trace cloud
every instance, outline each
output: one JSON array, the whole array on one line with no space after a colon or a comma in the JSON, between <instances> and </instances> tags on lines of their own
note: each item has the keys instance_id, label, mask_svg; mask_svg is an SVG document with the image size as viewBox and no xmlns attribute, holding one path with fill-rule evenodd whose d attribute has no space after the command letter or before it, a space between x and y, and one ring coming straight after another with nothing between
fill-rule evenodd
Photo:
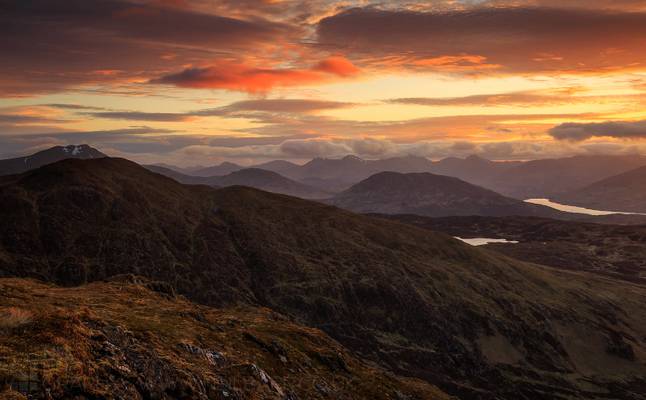
<instances>
[{"instance_id":1,"label":"cloud","mask_svg":"<svg viewBox=\"0 0 646 400\"><path fill-rule=\"evenodd\" d=\"M238 112L253 111L275 113L307 113L330 109L335 109L351 107L356 104L353 103L334 101L307 99L258 99L254 100L246 100L233 103L224 107L208 110L199 111L194 114L199 115L207 115L211 114L220 115L230 114Z\"/></svg>"},{"instance_id":2,"label":"cloud","mask_svg":"<svg viewBox=\"0 0 646 400\"><path fill-rule=\"evenodd\" d=\"M642 50L646 39L646 13L588 8L558 8L517 6L487 7L485 2L482 6L440 11L414 11L402 9L380 9L375 7L353 8L321 20L317 27L318 44L327 48L342 50L353 57L371 60L378 65L382 61L391 67L399 65L407 68L466 72L511 72L601 71L632 68L643 69L646 55Z\"/></svg>"},{"instance_id":3,"label":"cloud","mask_svg":"<svg viewBox=\"0 0 646 400\"><path fill-rule=\"evenodd\" d=\"M599 123L565 123L554 127L549 130L549 134L557 140L582 141L594 137L608 137L630 139L646 138L646 120L640 121L610 121Z\"/></svg>"},{"instance_id":4,"label":"cloud","mask_svg":"<svg viewBox=\"0 0 646 400\"><path fill-rule=\"evenodd\" d=\"M575 101L590 100L588 97L583 97L575 98L571 96L579 90L576 88L566 88L566 89L535 91L523 91L493 94L486 94L457 97L439 97L397 98L385 100L386 102L396 104L435 106L506 106L513 105L517 106L539 104L537 105L560 104L569 104Z\"/></svg>"},{"instance_id":5,"label":"cloud","mask_svg":"<svg viewBox=\"0 0 646 400\"><path fill-rule=\"evenodd\" d=\"M84 115L99 118L118 120L143 121L172 122L182 122L189 121L195 118L194 115L178 113L152 113L146 112L124 111L106 111L102 112L98 112L84 113Z\"/></svg>"},{"instance_id":6,"label":"cloud","mask_svg":"<svg viewBox=\"0 0 646 400\"><path fill-rule=\"evenodd\" d=\"M264 92L276 87L303 86L328 82L358 74L359 70L347 60L339 57L334 57L322 61L313 67L303 69L297 68L259 68L244 64L223 61L208 67L199 67L189 68L177 73L167 75L151 80L151 84L167 84L180 87L193 88L223 89L255 93Z\"/></svg>"},{"instance_id":7,"label":"cloud","mask_svg":"<svg viewBox=\"0 0 646 400\"><path fill-rule=\"evenodd\" d=\"M281 152L288 157L299 158L330 157L345 155L350 154L353 152L350 147L343 143L324 140L315 140L288 140L282 143L279 147Z\"/></svg>"},{"instance_id":8,"label":"cloud","mask_svg":"<svg viewBox=\"0 0 646 400\"><path fill-rule=\"evenodd\" d=\"M98 0L89 2L84 0L7 0L0 5L0 24L2 28L1 53L9 56L0 58L0 96L19 96L63 90L81 85L143 82L166 71L176 70L187 63L215 57L224 53L237 54L253 48L258 56L263 49L284 41L294 31L290 26L265 20L259 17L249 20L218 15L186 8L170 7L160 3L122 0Z\"/></svg>"}]
</instances>

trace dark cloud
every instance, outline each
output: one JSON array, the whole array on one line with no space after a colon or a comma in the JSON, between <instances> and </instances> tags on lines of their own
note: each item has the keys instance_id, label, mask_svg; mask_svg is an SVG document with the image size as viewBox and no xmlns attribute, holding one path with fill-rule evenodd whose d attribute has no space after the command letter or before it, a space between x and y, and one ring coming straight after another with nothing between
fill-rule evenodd
<instances>
[{"instance_id":1,"label":"dark cloud","mask_svg":"<svg viewBox=\"0 0 646 400\"><path fill-rule=\"evenodd\" d=\"M557 140L581 141L595 137L608 137L633 139L642 138L646 138L646 120L640 121L610 121L598 123L565 123L554 127L549 130L549 134Z\"/></svg>"},{"instance_id":2,"label":"dark cloud","mask_svg":"<svg viewBox=\"0 0 646 400\"><path fill-rule=\"evenodd\" d=\"M85 115L97 118L119 120L142 121L173 122L182 122L190 120L194 118L192 115L179 113L152 113L146 112L124 111L106 111L102 112L83 113Z\"/></svg>"},{"instance_id":3,"label":"dark cloud","mask_svg":"<svg viewBox=\"0 0 646 400\"><path fill-rule=\"evenodd\" d=\"M235 102L221 109L232 112L239 111L283 112L286 113L305 113L329 109L336 109L350 107L356 105L353 103L321 100L299 99L259 99L255 100L250 100Z\"/></svg>"},{"instance_id":4,"label":"dark cloud","mask_svg":"<svg viewBox=\"0 0 646 400\"><path fill-rule=\"evenodd\" d=\"M344 49L357 57L375 57L378 64L378 57L399 55L400 61L389 61L409 67L459 71L552 71L575 70L579 72L623 68L646 61L643 47L646 42L646 13L629 12L576 8L561 9L540 7L529 8L519 7L486 7L438 12L420 12L404 10L383 10L372 7L351 9L321 20L317 29L319 44L328 48Z\"/></svg>"},{"instance_id":5,"label":"dark cloud","mask_svg":"<svg viewBox=\"0 0 646 400\"><path fill-rule=\"evenodd\" d=\"M13 114L0 114L0 124L16 124L14 125L31 124L56 123L61 121L56 119L40 116L35 115Z\"/></svg>"},{"instance_id":6,"label":"dark cloud","mask_svg":"<svg viewBox=\"0 0 646 400\"><path fill-rule=\"evenodd\" d=\"M148 82L152 84L162 84L188 88L221 89L250 92L254 93L265 92L277 87L286 87L319 84L353 76L361 72L351 62L342 57L329 57L312 66L304 68L259 68L250 64L221 61L206 67L193 67L174 73L164 75Z\"/></svg>"},{"instance_id":7,"label":"dark cloud","mask_svg":"<svg viewBox=\"0 0 646 400\"><path fill-rule=\"evenodd\" d=\"M60 109L66 110L77 111L82 111L84 110L91 111L89 110L96 111L106 110L106 108L89 106L74 104L68 104L52 103L50 104L43 104L42 106Z\"/></svg>"},{"instance_id":8,"label":"dark cloud","mask_svg":"<svg viewBox=\"0 0 646 400\"><path fill-rule=\"evenodd\" d=\"M561 89L552 91L523 91L506 93L474 95L461 97L455 97L433 98L428 97L410 98L397 98L385 100L386 102L396 104L435 106L500 106L538 104L540 105L551 104L572 103L574 99L570 96L575 93L577 89ZM580 98L585 100L585 97Z\"/></svg>"},{"instance_id":9,"label":"dark cloud","mask_svg":"<svg viewBox=\"0 0 646 400\"><path fill-rule=\"evenodd\" d=\"M5 56L0 58L0 95L20 95L66 89L75 85L92 83L144 81L148 78L189 63L235 51L274 42L288 31L288 27L256 18L251 21L198 12L188 9L166 7L158 3L115 0L5 0L0 3L0 52Z\"/></svg>"}]
</instances>

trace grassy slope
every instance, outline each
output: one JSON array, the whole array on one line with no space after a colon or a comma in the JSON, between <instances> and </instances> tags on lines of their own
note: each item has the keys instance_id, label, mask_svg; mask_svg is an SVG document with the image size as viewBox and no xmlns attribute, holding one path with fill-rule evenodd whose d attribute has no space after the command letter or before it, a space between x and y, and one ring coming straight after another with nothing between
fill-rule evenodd
<instances>
[{"instance_id":1,"label":"grassy slope","mask_svg":"<svg viewBox=\"0 0 646 400\"><path fill-rule=\"evenodd\" d=\"M151 291L143 285L129 282L96 283L74 288L62 288L19 279L1 279L0 284L0 358L0 381L24 384L29 364L27 355L32 355L31 369L33 376L32 388L47 387L56 399L77 394L89 398L137 398L286 399L320 399L332 397L340 399L392 399L399 395L417 399L447 399L446 395L428 384L412 379L397 378L356 359L337 343L318 330L297 325L269 309L255 308L214 309Z\"/></svg>"}]
</instances>

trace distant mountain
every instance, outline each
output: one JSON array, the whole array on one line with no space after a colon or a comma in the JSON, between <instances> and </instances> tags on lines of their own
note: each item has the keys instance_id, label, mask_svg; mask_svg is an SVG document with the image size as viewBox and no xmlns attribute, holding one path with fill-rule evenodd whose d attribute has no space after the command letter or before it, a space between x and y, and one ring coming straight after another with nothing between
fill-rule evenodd
<instances>
[{"instance_id":1,"label":"distant mountain","mask_svg":"<svg viewBox=\"0 0 646 400\"><path fill-rule=\"evenodd\" d=\"M247 168L236 171L223 176L211 176L207 177L188 175L166 168L153 165L149 165L145 167L154 172L164 175L184 184L199 184L217 187L223 187L239 185L251 187L271 192L289 195L302 198L317 199L331 197L330 193L321 190L287 178L277 173L270 171L257 168Z\"/></svg>"},{"instance_id":2,"label":"distant mountain","mask_svg":"<svg viewBox=\"0 0 646 400\"><path fill-rule=\"evenodd\" d=\"M565 193L554 197L556 201L566 204L580 206L593 209L612 211L637 212L646 213L646 165L630 171L601 180L579 189L571 191Z\"/></svg>"},{"instance_id":3,"label":"distant mountain","mask_svg":"<svg viewBox=\"0 0 646 400\"><path fill-rule=\"evenodd\" d=\"M214 176L220 176L224 175L246 168L234 163L228 162L224 162L218 165L189 171L190 175L207 177Z\"/></svg>"},{"instance_id":4,"label":"distant mountain","mask_svg":"<svg viewBox=\"0 0 646 400\"><path fill-rule=\"evenodd\" d=\"M77 145L57 146L38 152L29 156L10 159L0 160L0 175L17 174L49 164L69 158L83 159L102 158L107 156L86 144Z\"/></svg>"},{"instance_id":5,"label":"distant mountain","mask_svg":"<svg viewBox=\"0 0 646 400\"><path fill-rule=\"evenodd\" d=\"M491 180L504 171L522 164L522 162L511 162L491 161L476 155L472 155L465 158L450 157L443 159L433 164L432 168L428 171L436 174L456 177L467 182L486 187L490 184Z\"/></svg>"},{"instance_id":6,"label":"distant mountain","mask_svg":"<svg viewBox=\"0 0 646 400\"><path fill-rule=\"evenodd\" d=\"M271 398L269 379L247 364L250 359L282 387L301 386L299 398L363 398L351 394L358 387L389 391L374 398L433 399L433 395L415 392L366 369L378 364L400 375L422 379L461 399L641 399L646 385L646 312L643 307L646 287L581 272L572 273L518 261L500 254L468 246L446 235L392 221L360 215L319 203L242 187L216 188L183 185L122 159L105 158L96 160L66 160L22 174L0 177L0 277L30 277L67 286L95 282L94 286L65 289L24 281L7 286L1 281L2 349L30 348L66 364L98 353L101 361L86 370L73 367L74 396L105 397L107 392L87 393L90 384L117 381L106 388L133 389L131 398L202 398L200 388L213 388L212 398L219 398L223 386L206 385L214 379L235 379L243 389L261 388L262 392L236 394L237 398ZM122 274L136 274L164 284L151 286L165 291L157 298L141 287L99 283ZM213 314L164 300L161 295L175 292L210 306L244 306ZM230 363L207 367L208 358L200 349L221 352ZM266 307L289 317L289 321L266 310L244 318L245 307ZM351 352L330 342L316 330L298 329L290 320L322 330ZM369 360L355 365L355 355ZM295 379L288 369L296 370L301 379ZM4 361L15 362L10 352ZM261 378L248 377L248 369Z\"/></svg>"},{"instance_id":7,"label":"distant mountain","mask_svg":"<svg viewBox=\"0 0 646 400\"><path fill-rule=\"evenodd\" d=\"M145 168L151 171L165 176L173 179L180 183L187 184L199 184L213 186L217 186L213 181L213 177L206 177L190 175L179 171L169 167L165 167L158 164L153 165L144 165Z\"/></svg>"},{"instance_id":8,"label":"distant mountain","mask_svg":"<svg viewBox=\"0 0 646 400\"><path fill-rule=\"evenodd\" d=\"M300 167L300 165L288 161L282 160L276 160L272 161L255 165L249 168L255 168L262 169L278 173L285 176L288 176L292 170Z\"/></svg>"},{"instance_id":9,"label":"distant mountain","mask_svg":"<svg viewBox=\"0 0 646 400\"><path fill-rule=\"evenodd\" d=\"M557 217L566 215L547 207L537 206L503 196L487 189L465 182L457 178L427 173L413 173L405 174L390 172L381 172L364 180L330 199L330 203L343 208L362 213L413 214L429 216L474 215L501 216L506 215L528 215Z\"/></svg>"},{"instance_id":10,"label":"distant mountain","mask_svg":"<svg viewBox=\"0 0 646 400\"><path fill-rule=\"evenodd\" d=\"M535 198L551 198L560 194L584 187L597 181L646 165L646 157L637 155L614 156L606 155L595 155L593 156L580 156L557 159L547 159L530 161L503 171L492 180L488 182L487 187L502 194L520 199Z\"/></svg>"},{"instance_id":11,"label":"distant mountain","mask_svg":"<svg viewBox=\"0 0 646 400\"><path fill-rule=\"evenodd\" d=\"M386 171L401 172L422 172L430 170L433 162L423 157L410 156L389 158L380 160L365 160L354 155L350 155L339 159L316 158L297 168L293 168L285 172L288 177L331 192L338 192L378 172Z\"/></svg>"},{"instance_id":12,"label":"distant mountain","mask_svg":"<svg viewBox=\"0 0 646 400\"><path fill-rule=\"evenodd\" d=\"M330 197L330 193L292 180L272 171L256 168L246 168L221 177L210 177L212 184L223 187L238 185L251 187L271 192L285 194L297 197L304 198L317 199Z\"/></svg>"}]
</instances>

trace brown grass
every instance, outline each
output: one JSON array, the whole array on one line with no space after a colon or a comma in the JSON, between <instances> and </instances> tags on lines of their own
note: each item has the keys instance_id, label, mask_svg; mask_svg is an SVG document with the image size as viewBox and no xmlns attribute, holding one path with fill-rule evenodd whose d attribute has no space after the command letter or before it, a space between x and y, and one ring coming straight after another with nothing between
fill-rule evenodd
<instances>
[{"instance_id":1,"label":"brown grass","mask_svg":"<svg viewBox=\"0 0 646 400\"><path fill-rule=\"evenodd\" d=\"M0 307L0 329L12 329L20 327L28 324L32 322L33 316L31 312L22 308L16 307Z\"/></svg>"}]
</instances>

